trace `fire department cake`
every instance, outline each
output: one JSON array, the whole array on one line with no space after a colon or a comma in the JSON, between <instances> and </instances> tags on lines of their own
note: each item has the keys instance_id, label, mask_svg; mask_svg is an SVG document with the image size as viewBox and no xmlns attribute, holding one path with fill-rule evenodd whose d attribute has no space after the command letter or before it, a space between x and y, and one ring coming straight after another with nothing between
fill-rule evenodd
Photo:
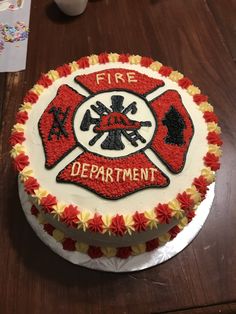
<instances>
[{"instance_id":1,"label":"fire department cake","mask_svg":"<svg viewBox=\"0 0 236 314\"><path fill-rule=\"evenodd\" d=\"M198 206L205 197L208 187L214 180L221 153L220 129L217 124L218 120L208 99L191 81L180 73L150 58L124 54L106 53L98 55L92 55L62 66L43 75L25 97L17 115L17 121L13 128L10 140L12 147L11 153L23 187L31 203L31 213L44 231L56 240L65 251L77 251L88 255L92 258L109 257L125 258L153 250L172 240L194 217Z\"/></svg>"}]
</instances>

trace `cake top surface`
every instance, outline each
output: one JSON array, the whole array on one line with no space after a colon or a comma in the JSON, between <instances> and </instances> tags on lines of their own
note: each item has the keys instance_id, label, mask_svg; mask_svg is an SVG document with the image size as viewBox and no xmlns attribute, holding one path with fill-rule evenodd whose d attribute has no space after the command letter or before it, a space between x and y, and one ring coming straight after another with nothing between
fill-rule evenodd
<instances>
[{"instance_id":1,"label":"cake top surface","mask_svg":"<svg viewBox=\"0 0 236 314\"><path fill-rule=\"evenodd\" d=\"M149 58L135 56L112 54L102 54L83 58L53 70L42 76L35 86L28 92L17 116L17 123L14 127L10 141L13 146L11 153L28 193L41 205L48 207L49 211L61 215L70 208L90 217L96 215L111 217L118 215L127 215L132 220L136 213L145 213L146 219L154 220L156 225L160 220L155 209L163 205L164 215L174 216L177 209L182 210L181 204L185 202L194 205L200 202L202 193L214 179L214 171L218 169L221 143L216 117L207 99L191 81L180 73Z\"/></svg>"}]
</instances>

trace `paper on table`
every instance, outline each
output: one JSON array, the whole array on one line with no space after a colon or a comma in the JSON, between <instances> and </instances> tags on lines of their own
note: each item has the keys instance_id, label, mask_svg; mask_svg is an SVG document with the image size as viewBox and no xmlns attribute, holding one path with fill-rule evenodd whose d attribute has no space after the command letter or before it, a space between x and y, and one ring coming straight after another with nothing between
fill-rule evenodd
<instances>
[{"instance_id":1,"label":"paper on table","mask_svg":"<svg viewBox=\"0 0 236 314\"><path fill-rule=\"evenodd\" d=\"M23 70L25 69L26 65L27 45L28 41L27 36L23 40L10 42L7 38L8 35L10 35L10 31L6 33L6 28L1 32L1 26L6 25L13 28L13 34L17 30L13 27L17 26L17 22L22 22L27 28L29 24L30 8L31 0L0 0L0 62L0 72L11 72ZM21 30L18 30L18 36L21 32ZM12 34L12 38L15 36Z\"/></svg>"}]
</instances>

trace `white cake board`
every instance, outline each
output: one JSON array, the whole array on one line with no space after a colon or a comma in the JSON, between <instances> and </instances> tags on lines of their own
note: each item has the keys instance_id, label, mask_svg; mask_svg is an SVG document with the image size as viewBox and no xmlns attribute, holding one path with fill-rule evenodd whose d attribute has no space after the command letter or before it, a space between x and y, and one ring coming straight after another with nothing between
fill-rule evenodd
<instances>
[{"instance_id":1,"label":"white cake board","mask_svg":"<svg viewBox=\"0 0 236 314\"><path fill-rule=\"evenodd\" d=\"M43 226L39 224L36 218L32 215L30 211L32 204L29 200L27 195L23 188L23 186L19 181L19 194L23 210L29 223L39 238L57 254L74 264L88 268L98 270L109 272L130 272L142 270L162 263L173 257L180 252L194 239L201 229L209 213L214 197L214 191L215 183L213 183L209 186L209 190L204 201L200 205L196 211L196 215L193 219L175 238L164 245L150 252L135 256L131 256L126 259L122 259L114 257L110 258L104 257L92 259L87 255L76 251L70 252L63 249L61 244L56 241L53 237L49 235L43 230Z\"/></svg>"}]
</instances>

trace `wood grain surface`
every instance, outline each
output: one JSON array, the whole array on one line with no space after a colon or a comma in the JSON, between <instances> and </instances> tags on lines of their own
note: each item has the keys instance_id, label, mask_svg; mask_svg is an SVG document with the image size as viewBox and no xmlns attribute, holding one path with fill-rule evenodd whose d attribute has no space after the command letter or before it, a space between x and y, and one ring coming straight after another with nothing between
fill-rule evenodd
<instances>
[{"instance_id":1,"label":"wood grain surface","mask_svg":"<svg viewBox=\"0 0 236 314\"><path fill-rule=\"evenodd\" d=\"M90 1L84 14L73 18L64 16L50 0L32 0L27 66L26 71L0 75L0 94L2 123L1 140L1 183L0 238L0 314L31 313L36 314L115 313L236 313L236 135L236 42L235 33L236 25L236 0L98 0ZM216 195L211 212L199 235L195 239L184 251L164 264L137 273L123 274L102 273L74 266L53 253L39 240L26 221L18 199L16 176L10 164L8 138L15 118L15 114L25 92L35 83L39 75L64 63L77 59L82 56L103 51L112 52L126 52L149 56L184 73L208 95L220 119L224 139L222 166L217 176Z\"/></svg>"}]
</instances>

